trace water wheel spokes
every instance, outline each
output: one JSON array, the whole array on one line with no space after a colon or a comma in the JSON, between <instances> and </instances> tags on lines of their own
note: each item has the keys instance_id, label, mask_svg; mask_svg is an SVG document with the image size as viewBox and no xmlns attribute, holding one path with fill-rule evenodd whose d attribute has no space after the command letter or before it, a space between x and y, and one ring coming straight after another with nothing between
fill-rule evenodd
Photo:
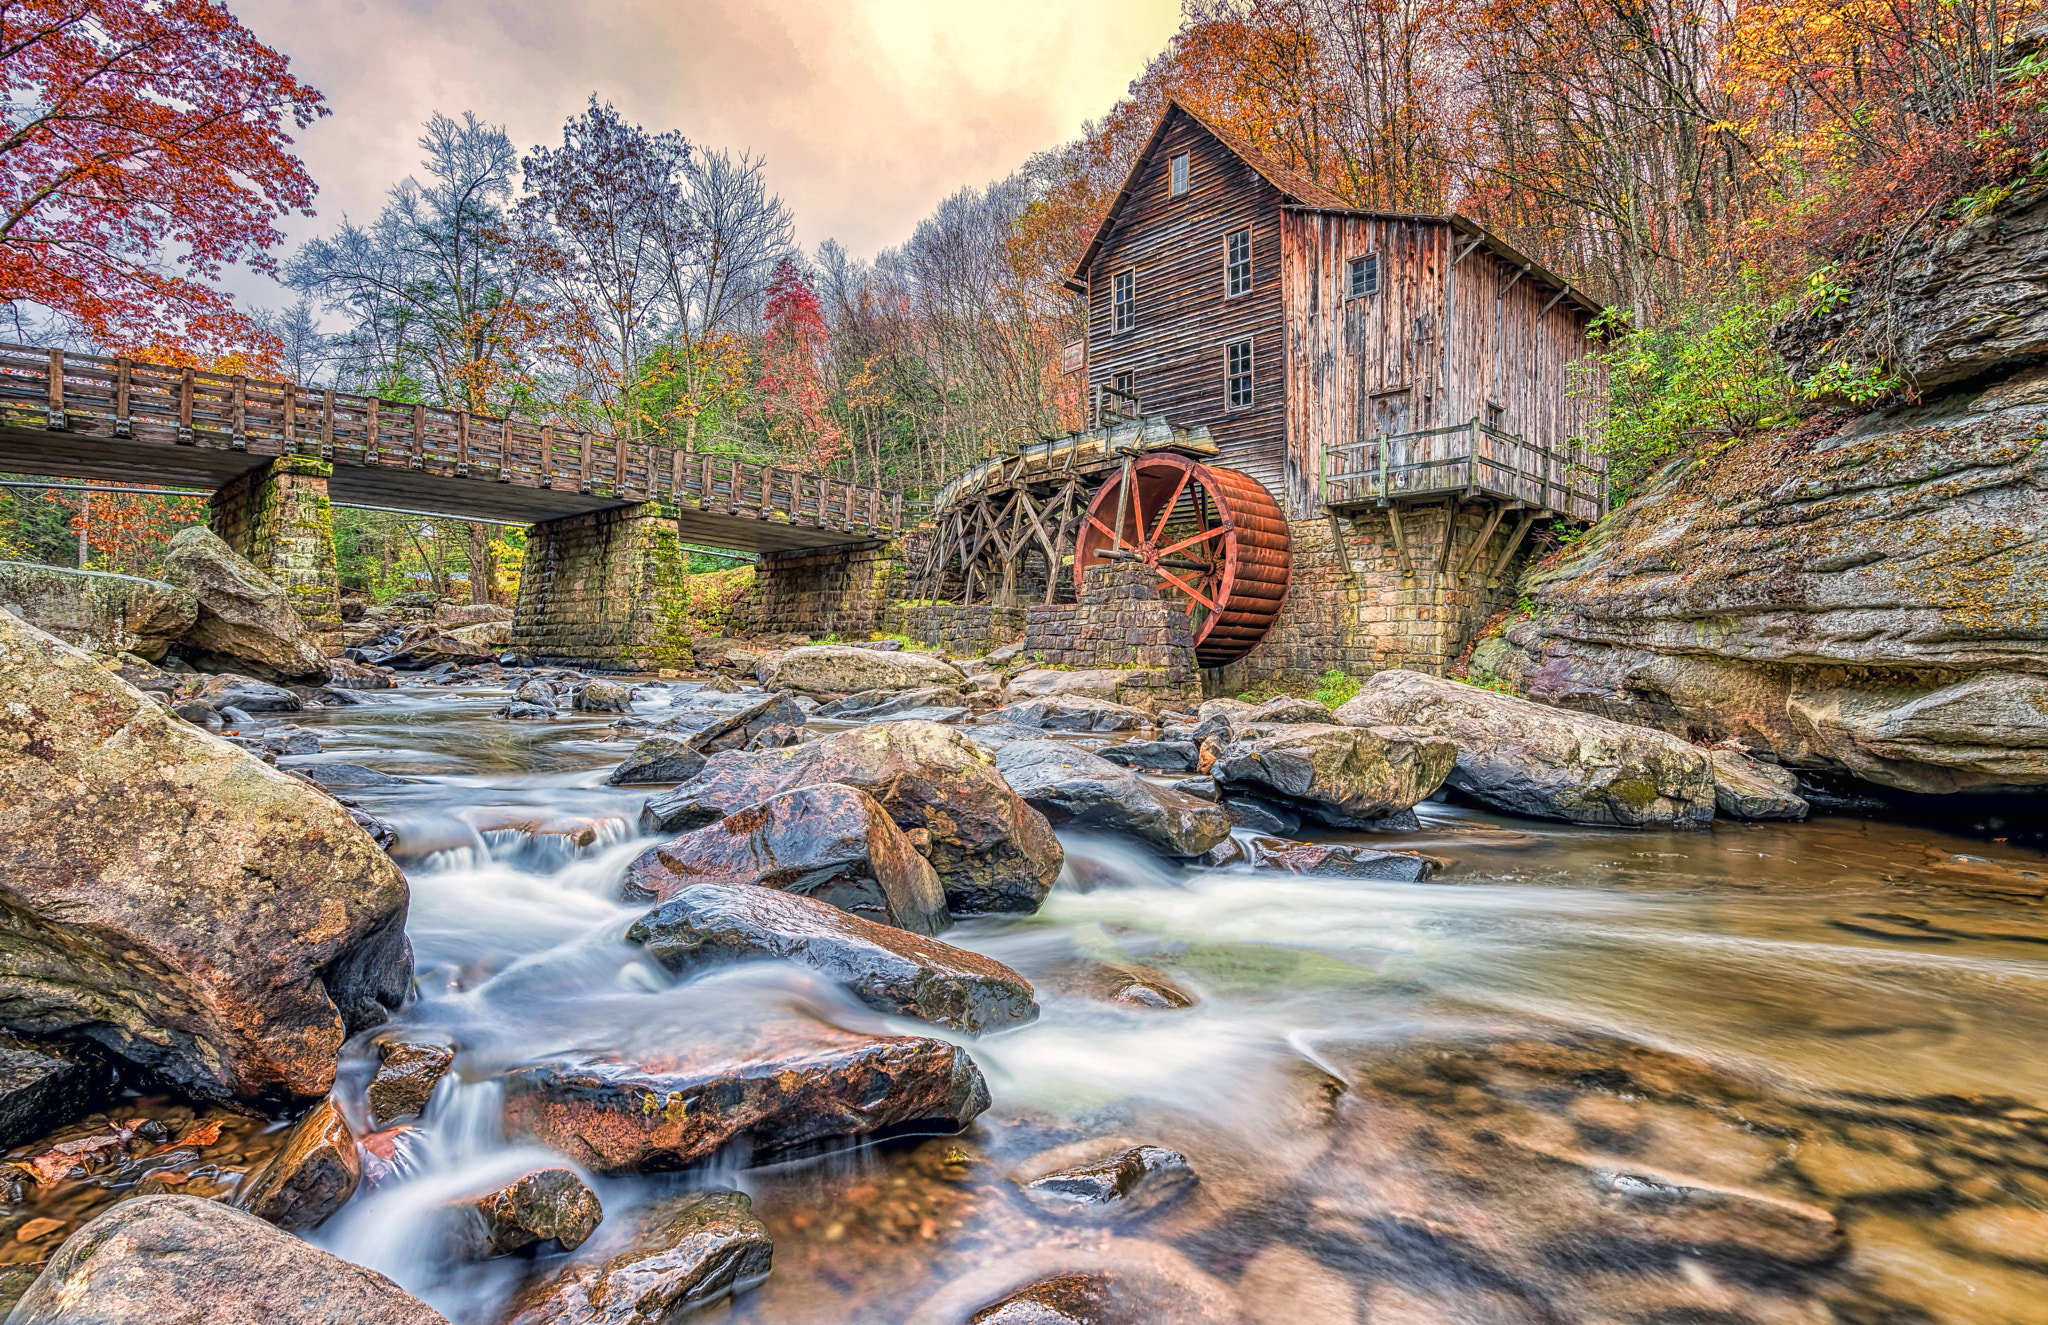
<instances>
[{"instance_id":1,"label":"water wheel spokes","mask_svg":"<svg viewBox=\"0 0 2048 1325\"><path fill-rule=\"evenodd\" d=\"M1181 603L1190 615L1198 662L1205 667L1220 666L1244 656L1262 639L1279 612L1292 571L1286 522L1276 503L1257 481L1235 471L1208 466L1171 452L1132 458L1096 492L1083 519L1076 541L1075 586L1082 590L1088 568L1114 562L1140 563L1158 579L1163 596Z\"/></svg>"}]
</instances>

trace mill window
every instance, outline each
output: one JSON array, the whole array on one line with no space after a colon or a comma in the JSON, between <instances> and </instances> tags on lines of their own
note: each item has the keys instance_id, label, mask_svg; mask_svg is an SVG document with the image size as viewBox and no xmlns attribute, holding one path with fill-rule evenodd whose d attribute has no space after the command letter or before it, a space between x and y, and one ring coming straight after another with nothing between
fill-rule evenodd
<instances>
[{"instance_id":1,"label":"mill window","mask_svg":"<svg viewBox=\"0 0 2048 1325\"><path fill-rule=\"evenodd\" d=\"M1253 341L1248 339L1228 345L1227 351L1227 403L1230 408L1249 407L1253 402Z\"/></svg>"},{"instance_id":2,"label":"mill window","mask_svg":"<svg viewBox=\"0 0 2048 1325\"><path fill-rule=\"evenodd\" d=\"M1233 296L1244 294L1252 288L1252 273L1250 231L1248 227L1230 232L1227 238L1226 251L1226 295Z\"/></svg>"},{"instance_id":3,"label":"mill window","mask_svg":"<svg viewBox=\"0 0 2048 1325\"><path fill-rule=\"evenodd\" d=\"M1349 295L1353 298L1369 297L1378 294L1380 286L1380 263L1376 253L1351 259L1349 266Z\"/></svg>"},{"instance_id":4,"label":"mill window","mask_svg":"<svg viewBox=\"0 0 2048 1325\"><path fill-rule=\"evenodd\" d=\"M1113 305L1113 326L1116 333L1130 330L1135 324L1135 271L1126 271L1116 275L1114 282Z\"/></svg>"},{"instance_id":5,"label":"mill window","mask_svg":"<svg viewBox=\"0 0 2048 1325\"><path fill-rule=\"evenodd\" d=\"M1190 154L1183 153L1172 157L1170 165L1170 191L1173 196L1179 196L1187 193L1190 186Z\"/></svg>"}]
</instances>

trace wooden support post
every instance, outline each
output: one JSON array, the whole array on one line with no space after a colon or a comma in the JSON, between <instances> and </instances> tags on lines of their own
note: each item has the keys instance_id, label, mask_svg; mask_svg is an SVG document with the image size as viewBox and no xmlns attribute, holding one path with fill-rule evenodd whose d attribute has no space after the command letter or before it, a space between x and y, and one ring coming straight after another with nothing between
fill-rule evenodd
<instances>
[{"instance_id":1,"label":"wooden support post","mask_svg":"<svg viewBox=\"0 0 2048 1325\"><path fill-rule=\"evenodd\" d=\"M1469 576L1495 531L1503 515L1508 509L1507 504L1495 503L1489 517L1469 552L1462 560L1457 577L1462 580Z\"/></svg>"},{"instance_id":2,"label":"wooden support post","mask_svg":"<svg viewBox=\"0 0 2048 1325\"><path fill-rule=\"evenodd\" d=\"M498 482L511 483L516 469L516 449L515 426L513 420L508 417L500 421L500 442L496 475Z\"/></svg>"},{"instance_id":3,"label":"wooden support post","mask_svg":"<svg viewBox=\"0 0 2048 1325\"><path fill-rule=\"evenodd\" d=\"M1460 502L1455 495L1445 501L1445 513L1446 525L1433 579L1432 588L1440 587L1449 564L1455 529L1455 524L1459 514Z\"/></svg>"},{"instance_id":4,"label":"wooden support post","mask_svg":"<svg viewBox=\"0 0 2048 1325\"><path fill-rule=\"evenodd\" d=\"M712 457L707 453L701 457L698 476L699 484L698 505L700 510L708 510L711 504L713 491L712 472Z\"/></svg>"},{"instance_id":5,"label":"wooden support post","mask_svg":"<svg viewBox=\"0 0 2048 1325\"><path fill-rule=\"evenodd\" d=\"M679 505L683 493L685 480L684 473L685 454L680 448L672 451L670 501Z\"/></svg>"},{"instance_id":6,"label":"wooden support post","mask_svg":"<svg viewBox=\"0 0 2048 1325\"><path fill-rule=\"evenodd\" d=\"M133 425L130 399L132 372L132 361L126 357L117 358L114 434L117 438L133 437Z\"/></svg>"},{"instance_id":7,"label":"wooden support post","mask_svg":"<svg viewBox=\"0 0 2048 1325\"><path fill-rule=\"evenodd\" d=\"M288 455L295 454L297 450L297 440L295 414L295 385L289 382L282 384L281 423L281 442L283 453Z\"/></svg>"},{"instance_id":8,"label":"wooden support post","mask_svg":"<svg viewBox=\"0 0 2048 1325\"><path fill-rule=\"evenodd\" d=\"M457 444L456 477L468 477L470 438L470 414L467 409L457 410Z\"/></svg>"},{"instance_id":9,"label":"wooden support post","mask_svg":"<svg viewBox=\"0 0 2048 1325\"><path fill-rule=\"evenodd\" d=\"M190 446L195 444L193 430L194 396L196 387L195 370L186 366L181 373L178 429L176 440L178 445Z\"/></svg>"},{"instance_id":10,"label":"wooden support post","mask_svg":"<svg viewBox=\"0 0 2048 1325\"><path fill-rule=\"evenodd\" d=\"M68 429L64 395L64 369L63 350L51 348L48 352L46 430L59 431Z\"/></svg>"},{"instance_id":11,"label":"wooden support post","mask_svg":"<svg viewBox=\"0 0 2048 1325\"><path fill-rule=\"evenodd\" d=\"M1333 550L1343 571L1346 580L1355 585L1357 581L1357 576L1345 543L1342 524L1337 514L1333 511L1325 511L1332 539Z\"/></svg>"},{"instance_id":12,"label":"wooden support post","mask_svg":"<svg viewBox=\"0 0 2048 1325\"><path fill-rule=\"evenodd\" d=\"M591 493L592 485L593 443L591 434L584 431L581 435L581 445L579 483L579 491L585 494Z\"/></svg>"},{"instance_id":13,"label":"wooden support post","mask_svg":"<svg viewBox=\"0 0 2048 1325\"><path fill-rule=\"evenodd\" d=\"M1408 555L1404 530L1402 525L1400 507L1391 505L1386 508L1396 552L1398 568L1403 580L1412 577L1413 569Z\"/></svg>"},{"instance_id":14,"label":"wooden support post","mask_svg":"<svg viewBox=\"0 0 2048 1325\"><path fill-rule=\"evenodd\" d=\"M555 432L553 423L543 424L541 437L540 472L539 487L544 490L552 490L554 475L553 469L555 440Z\"/></svg>"},{"instance_id":15,"label":"wooden support post","mask_svg":"<svg viewBox=\"0 0 2048 1325\"><path fill-rule=\"evenodd\" d=\"M774 512L773 499L773 484L775 472L774 466L764 466L761 472L761 495L762 499L759 517L764 520L771 519Z\"/></svg>"},{"instance_id":16,"label":"wooden support post","mask_svg":"<svg viewBox=\"0 0 2048 1325\"><path fill-rule=\"evenodd\" d=\"M320 455L323 460L331 460L333 455L334 433L334 392L332 388L323 389L322 413L319 437Z\"/></svg>"},{"instance_id":17,"label":"wooden support post","mask_svg":"<svg viewBox=\"0 0 2048 1325\"><path fill-rule=\"evenodd\" d=\"M727 505L727 513L738 514L742 501L741 464L736 455L730 460L729 475L729 495Z\"/></svg>"},{"instance_id":18,"label":"wooden support post","mask_svg":"<svg viewBox=\"0 0 2048 1325\"><path fill-rule=\"evenodd\" d=\"M425 470L425 405L416 403L412 408L412 434L410 467L415 470Z\"/></svg>"},{"instance_id":19,"label":"wooden support post","mask_svg":"<svg viewBox=\"0 0 2048 1325\"><path fill-rule=\"evenodd\" d=\"M238 374L232 377L231 402L231 449L238 451L246 450L246 376Z\"/></svg>"},{"instance_id":20,"label":"wooden support post","mask_svg":"<svg viewBox=\"0 0 2048 1325\"><path fill-rule=\"evenodd\" d=\"M365 414L363 446L363 463L367 465L376 465L381 458L381 442L379 416L379 399L373 396L368 399Z\"/></svg>"},{"instance_id":21,"label":"wooden support post","mask_svg":"<svg viewBox=\"0 0 2048 1325\"><path fill-rule=\"evenodd\" d=\"M624 497L629 490L627 477L628 461L628 444L626 438L622 436L615 440L614 457L614 477L613 492L615 496Z\"/></svg>"},{"instance_id":22,"label":"wooden support post","mask_svg":"<svg viewBox=\"0 0 2048 1325\"><path fill-rule=\"evenodd\" d=\"M1511 535L1487 577L1486 583L1491 586L1497 582L1502 572L1510 561L1538 516L1537 512L1532 510L1524 514L1516 529Z\"/></svg>"},{"instance_id":23,"label":"wooden support post","mask_svg":"<svg viewBox=\"0 0 2048 1325\"><path fill-rule=\"evenodd\" d=\"M902 524L901 515L901 492L892 494L891 501L891 534L900 534Z\"/></svg>"}]
</instances>

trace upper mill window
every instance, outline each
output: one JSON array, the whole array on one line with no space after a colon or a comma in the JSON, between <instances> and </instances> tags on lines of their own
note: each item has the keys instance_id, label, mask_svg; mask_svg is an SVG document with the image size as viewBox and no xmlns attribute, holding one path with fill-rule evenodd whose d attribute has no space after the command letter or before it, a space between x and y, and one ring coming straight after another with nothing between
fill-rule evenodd
<instances>
[{"instance_id":1,"label":"upper mill window","mask_svg":"<svg viewBox=\"0 0 2048 1325\"><path fill-rule=\"evenodd\" d=\"M1135 325L1135 271L1128 271L1117 274L1114 281L1113 302L1113 329L1117 332L1129 330Z\"/></svg>"},{"instance_id":2,"label":"upper mill window","mask_svg":"<svg viewBox=\"0 0 2048 1325\"><path fill-rule=\"evenodd\" d=\"M1352 259L1349 264L1349 294L1352 299L1377 295L1380 287L1380 265L1378 255L1371 254Z\"/></svg>"},{"instance_id":3,"label":"upper mill window","mask_svg":"<svg viewBox=\"0 0 2048 1325\"><path fill-rule=\"evenodd\" d=\"M1226 253L1226 296L1235 296L1248 292L1252 287L1252 270L1250 232L1249 227L1231 231L1227 238Z\"/></svg>"},{"instance_id":4,"label":"upper mill window","mask_svg":"<svg viewBox=\"0 0 2048 1325\"><path fill-rule=\"evenodd\" d=\"M1179 196L1188 192L1190 176L1190 156L1186 152L1170 158L1170 191L1173 196Z\"/></svg>"}]
</instances>

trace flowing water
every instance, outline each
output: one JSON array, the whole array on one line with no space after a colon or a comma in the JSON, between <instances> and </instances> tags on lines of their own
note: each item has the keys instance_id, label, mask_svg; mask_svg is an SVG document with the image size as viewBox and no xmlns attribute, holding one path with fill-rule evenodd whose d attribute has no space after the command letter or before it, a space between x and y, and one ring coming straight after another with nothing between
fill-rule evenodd
<instances>
[{"instance_id":1,"label":"flowing water","mask_svg":"<svg viewBox=\"0 0 2048 1325\"><path fill-rule=\"evenodd\" d=\"M583 1256L615 1251L636 1210L686 1187L744 1189L775 1238L774 1274L725 1310L745 1322L960 1321L1012 1285L1048 1270L1103 1268L1167 1288L1143 1320L1691 1323L2048 1322L2048 944L2038 851L1997 841L1851 818L1673 834L1575 829L1430 802L1418 833L1369 839L1443 860L1435 881L1411 886L1175 865L1118 840L1062 831L1070 867L1037 916L960 923L945 938L1009 963L1040 987L1037 1023L965 1043L987 1078L995 1106L959 1139L905 1140L750 1169L739 1155L700 1173L593 1181L607 1221ZM646 792L603 785L634 739L595 716L516 724L489 716L503 691L404 689L361 707L298 715L326 744L319 758L368 765L404 780L345 793L399 828L420 996L400 1020L451 1035L461 1052L420 1125L384 1146L378 1180L313 1238L392 1277L461 1323L502 1320L510 1295L563 1257L458 1264L435 1241L437 1213L547 1157L503 1138L497 1077L508 1065L561 1050L676 1041L768 1008L853 1028L932 1032L883 1018L791 967L750 965L679 984L622 938L639 909L615 901L619 873L649 842L633 826ZM1033 1210L1007 1175L1121 1140L1181 1150L1202 1182L1178 1203L1122 1224L1071 1224ZM1073 973L1107 968L1166 977L1198 1000L1180 1011L1111 1005ZM656 720L692 686L648 687L636 710Z\"/></svg>"}]
</instances>

